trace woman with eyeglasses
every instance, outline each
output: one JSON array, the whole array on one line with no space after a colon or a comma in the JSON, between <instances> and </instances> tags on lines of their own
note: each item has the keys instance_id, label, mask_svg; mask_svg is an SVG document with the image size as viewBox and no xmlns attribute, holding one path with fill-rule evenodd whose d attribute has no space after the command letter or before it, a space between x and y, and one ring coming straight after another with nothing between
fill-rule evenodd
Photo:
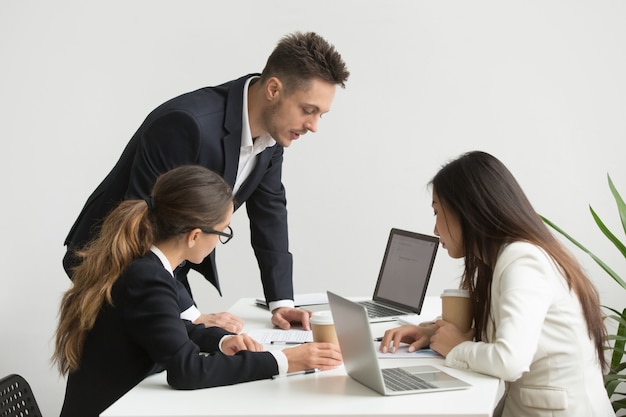
<instances>
[{"instance_id":1,"label":"woman with eyeglasses","mask_svg":"<svg viewBox=\"0 0 626 417\"><path fill-rule=\"evenodd\" d=\"M177 389L192 389L234 384L312 368L331 369L341 364L339 347L333 344L310 343L279 351L263 352L260 344L245 334L234 334L218 327L207 327L181 319L181 308L172 268L186 260L199 264L214 248L218 241L227 242L233 235L229 225L233 210L233 196L229 185L218 175L204 167L188 165L173 169L158 178L149 201L129 200L120 203L105 219L97 237L80 252L82 263L75 269L72 287L63 296L53 358L61 373L68 375L65 398L61 416L97 416L152 372L165 369L169 385Z\"/></svg>"}]
</instances>

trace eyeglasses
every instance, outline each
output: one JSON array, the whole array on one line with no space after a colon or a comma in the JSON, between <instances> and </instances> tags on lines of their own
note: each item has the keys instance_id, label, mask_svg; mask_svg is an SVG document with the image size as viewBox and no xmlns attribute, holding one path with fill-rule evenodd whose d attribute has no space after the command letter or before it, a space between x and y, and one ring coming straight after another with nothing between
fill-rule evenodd
<instances>
[{"instance_id":1,"label":"eyeglasses","mask_svg":"<svg viewBox=\"0 0 626 417\"><path fill-rule=\"evenodd\" d=\"M230 225L223 231L219 231L212 229L210 229L200 228L203 233L211 234L215 234L219 236L219 239L222 244L225 244L230 241L233 237L234 236L233 231Z\"/></svg>"}]
</instances>

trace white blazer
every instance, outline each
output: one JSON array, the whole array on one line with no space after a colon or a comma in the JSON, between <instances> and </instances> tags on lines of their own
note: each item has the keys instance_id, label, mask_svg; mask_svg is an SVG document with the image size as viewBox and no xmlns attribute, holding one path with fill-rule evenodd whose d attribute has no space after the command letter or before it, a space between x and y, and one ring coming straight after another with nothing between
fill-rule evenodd
<instances>
[{"instance_id":1,"label":"white blazer","mask_svg":"<svg viewBox=\"0 0 626 417\"><path fill-rule=\"evenodd\" d=\"M550 257L541 248L526 242L514 242L503 247L495 265L491 290L491 319L486 325L487 340L479 342L464 342L452 349L445 360L447 366L474 371L498 377L507 382L502 416L514 417L535 416L566 417L598 417L615 416L603 384L603 378L594 346L589 337L581 306L575 294L568 289L567 283Z\"/></svg>"}]
</instances>

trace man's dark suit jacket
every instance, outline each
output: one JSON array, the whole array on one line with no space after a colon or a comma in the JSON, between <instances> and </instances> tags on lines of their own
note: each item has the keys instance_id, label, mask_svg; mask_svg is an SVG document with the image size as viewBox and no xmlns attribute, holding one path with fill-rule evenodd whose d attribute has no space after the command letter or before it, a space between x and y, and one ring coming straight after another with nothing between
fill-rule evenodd
<instances>
[{"instance_id":1,"label":"man's dark suit jacket","mask_svg":"<svg viewBox=\"0 0 626 417\"><path fill-rule=\"evenodd\" d=\"M241 351L233 356L223 355L218 348L220 338L230 333L220 328L195 325L188 321L180 319L180 306L175 281L156 255L151 252L144 257L133 262L115 283L112 289L113 305L105 304L99 312L94 326L87 334L80 363L80 369L69 374L61 417L95 417L145 378L157 365L166 371L168 383L176 389L191 389L212 387L268 378L278 373L278 365L273 355L268 352ZM208 356L200 355L200 351L214 354Z\"/></svg>"},{"instance_id":2,"label":"man's dark suit jacket","mask_svg":"<svg viewBox=\"0 0 626 417\"><path fill-rule=\"evenodd\" d=\"M71 251L80 247L92 238L97 227L108 212L124 199L143 199L149 196L157 176L175 167L188 164L202 165L220 174L232 187L235 183L241 144L243 97L243 90L246 80L256 74L251 74L219 86L203 88L177 97L161 105L150 114L129 142L116 165L89 198L65 241L69 251L64 260L66 271L77 262ZM292 257L288 249L288 234L285 190L282 183L283 148L277 144L258 155L255 168L235 196L237 208L245 202L251 229L251 242L259 265L265 296L268 301L293 299ZM198 271L220 291L214 251L200 264L185 265Z\"/></svg>"}]
</instances>

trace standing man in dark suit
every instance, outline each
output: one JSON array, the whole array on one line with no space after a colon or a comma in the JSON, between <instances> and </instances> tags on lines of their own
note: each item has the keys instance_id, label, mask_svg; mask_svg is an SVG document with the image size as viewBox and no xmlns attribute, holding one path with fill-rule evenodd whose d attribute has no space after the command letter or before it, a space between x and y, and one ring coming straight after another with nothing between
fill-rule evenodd
<instances>
[{"instance_id":1,"label":"standing man in dark suit","mask_svg":"<svg viewBox=\"0 0 626 417\"><path fill-rule=\"evenodd\" d=\"M282 179L283 149L308 131L315 132L321 115L330 110L337 84L344 88L349 73L340 55L333 46L317 34L296 32L281 39L269 58L261 74L251 74L215 87L206 87L169 100L150 113L129 142L115 166L89 198L65 241L67 252L62 263L70 278L72 268L80 261L75 252L95 236L97 228L108 212L124 199L147 199L158 175L173 168L188 164L199 164L219 173L233 187L237 208L245 202L251 229L251 241L260 270L264 293L272 314L272 324L287 330L291 323L302 323L305 329L309 329L309 313L293 307L292 256L289 251L286 200ZM192 300L186 273L191 269L200 272L221 294L214 251L200 264L183 263L174 271L179 281L181 299L187 298L188 309L180 313L182 318L209 326L216 325L238 333L244 323L229 313L200 314Z\"/></svg>"}]
</instances>

